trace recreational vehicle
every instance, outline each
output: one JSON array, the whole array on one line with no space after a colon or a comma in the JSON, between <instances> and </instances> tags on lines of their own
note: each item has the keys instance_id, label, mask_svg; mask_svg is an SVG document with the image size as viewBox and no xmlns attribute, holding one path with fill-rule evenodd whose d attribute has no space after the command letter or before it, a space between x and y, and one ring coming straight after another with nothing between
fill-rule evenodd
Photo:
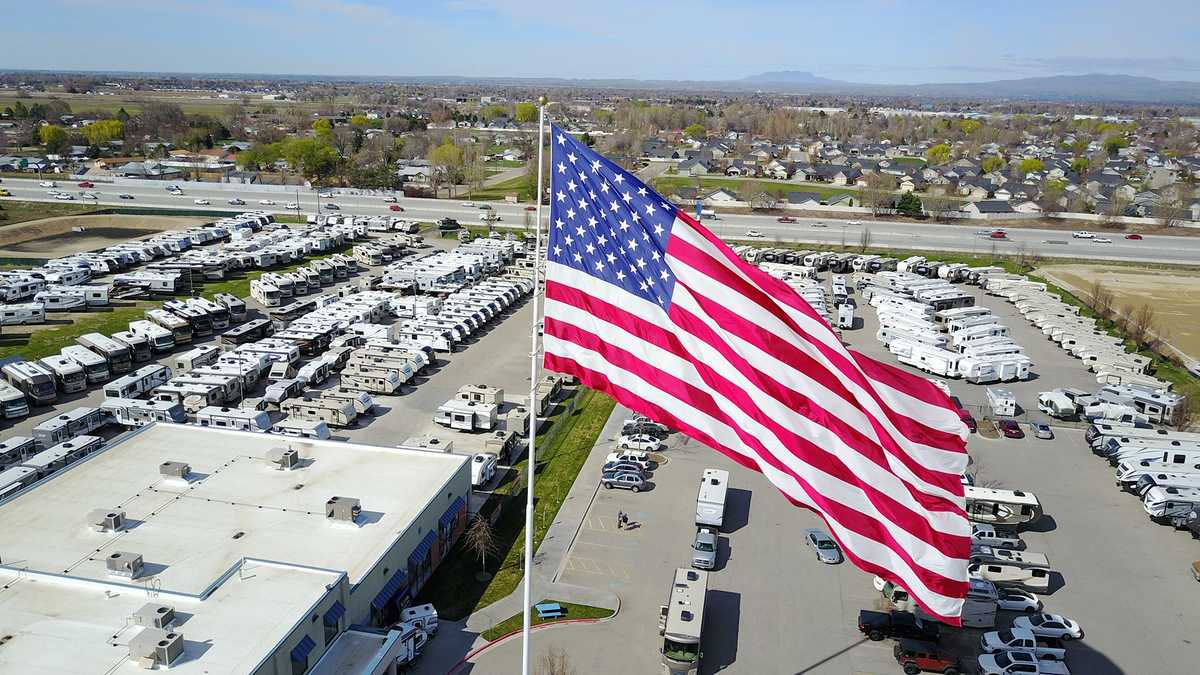
<instances>
[{"instance_id":1,"label":"recreational vehicle","mask_svg":"<svg viewBox=\"0 0 1200 675\"><path fill-rule=\"evenodd\" d=\"M259 279L252 279L250 282L250 289L251 297L265 307L276 307L280 305L284 297L279 287L272 283Z\"/></svg>"},{"instance_id":2,"label":"recreational vehicle","mask_svg":"<svg viewBox=\"0 0 1200 675\"><path fill-rule=\"evenodd\" d=\"M126 346L130 351L131 358L133 363L143 363L152 359L152 352L150 342L146 337L137 335L130 331L121 331L113 334L112 339L119 344Z\"/></svg>"},{"instance_id":3,"label":"recreational vehicle","mask_svg":"<svg viewBox=\"0 0 1200 675\"><path fill-rule=\"evenodd\" d=\"M259 340L271 336L274 332L272 322L268 319L255 319L231 328L221 336L221 341L226 344L233 345L238 345Z\"/></svg>"},{"instance_id":4,"label":"recreational vehicle","mask_svg":"<svg viewBox=\"0 0 1200 675\"><path fill-rule=\"evenodd\" d=\"M695 523L701 526L706 525L721 529L725 512L729 477L728 471L718 469L706 468L702 474L696 502L696 516Z\"/></svg>"},{"instance_id":5,"label":"recreational vehicle","mask_svg":"<svg viewBox=\"0 0 1200 675\"><path fill-rule=\"evenodd\" d=\"M180 375L187 373L197 367L214 364L222 353L219 347L211 345L201 345L176 356L174 362L175 372Z\"/></svg>"},{"instance_id":6,"label":"recreational vehicle","mask_svg":"<svg viewBox=\"0 0 1200 675\"><path fill-rule=\"evenodd\" d=\"M1049 586L1051 571L1047 569L1038 567L1023 567L1011 564L990 562L969 564L968 572L971 577L988 581L1001 588L1008 587L1019 588L1037 593L1046 591Z\"/></svg>"},{"instance_id":7,"label":"recreational vehicle","mask_svg":"<svg viewBox=\"0 0 1200 675\"><path fill-rule=\"evenodd\" d=\"M283 401L279 409L293 419L310 422L324 422L330 426L345 427L353 425L358 415L352 403L330 398L304 396Z\"/></svg>"},{"instance_id":8,"label":"recreational vehicle","mask_svg":"<svg viewBox=\"0 0 1200 675\"><path fill-rule=\"evenodd\" d=\"M278 422L270 429L271 433L299 438L326 440L332 436L328 425L323 421L311 422L289 419Z\"/></svg>"},{"instance_id":9,"label":"recreational vehicle","mask_svg":"<svg viewBox=\"0 0 1200 675\"><path fill-rule=\"evenodd\" d=\"M31 437L15 436L0 442L0 471L18 463L25 458L37 452L37 442Z\"/></svg>"},{"instance_id":10,"label":"recreational vehicle","mask_svg":"<svg viewBox=\"0 0 1200 675\"><path fill-rule=\"evenodd\" d=\"M27 416L30 412L28 403L22 391L6 381L0 380L0 413L4 419L16 419Z\"/></svg>"},{"instance_id":11,"label":"recreational vehicle","mask_svg":"<svg viewBox=\"0 0 1200 675\"><path fill-rule=\"evenodd\" d=\"M323 383L329 376L331 371L329 362L320 359L311 361L300 368L297 372L297 377L303 380L310 386L314 386Z\"/></svg>"},{"instance_id":12,"label":"recreational vehicle","mask_svg":"<svg viewBox=\"0 0 1200 675\"><path fill-rule=\"evenodd\" d=\"M104 442L100 437L87 435L80 435L69 440L65 440L23 460L21 466L33 469L38 472L39 477L43 478L59 470L85 456L100 449Z\"/></svg>"},{"instance_id":13,"label":"recreational vehicle","mask_svg":"<svg viewBox=\"0 0 1200 675\"><path fill-rule=\"evenodd\" d=\"M46 312L76 311L86 307L86 301L82 293L78 293L66 287L49 287L38 292L33 298L35 303L40 303Z\"/></svg>"},{"instance_id":14,"label":"recreational vehicle","mask_svg":"<svg viewBox=\"0 0 1200 675\"><path fill-rule=\"evenodd\" d=\"M678 568L669 591L667 604L660 606L659 633L663 640L659 650L662 656L662 665L660 672L666 675L697 675L701 666L703 632L708 576L706 571L683 568Z\"/></svg>"},{"instance_id":15,"label":"recreational vehicle","mask_svg":"<svg viewBox=\"0 0 1200 675\"><path fill-rule=\"evenodd\" d=\"M171 332L174 345L180 345L190 343L193 338L193 327L189 321L163 309L153 309L146 311L145 316L147 320ZM133 329L133 323L130 323L131 329Z\"/></svg>"},{"instance_id":16,"label":"recreational vehicle","mask_svg":"<svg viewBox=\"0 0 1200 675\"><path fill-rule=\"evenodd\" d=\"M1192 516L1192 512L1200 508L1200 489L1192 488L1152 487L1143 497L1144 510L1153 521L1178 527L1184 526Z\"/></svg>"},{"instance_id":17,"label":"recreational vehicle","mask_svg":"<svg viewBox=\"0 0 1200 675\"><path fill-rule=\"evenodd\" d=\"M448 401L439 407L433 421L445 426L463 431L490 430L496 427L498 406L494 404L469 402L455 398Z\"/></svg>"},{"instance_id":18,"label":"recreational vehicle","mask_svg":"<svg viewBox=\"0 0 1200 675\"><path fill-rule=\"evenodd\" d=\"M12 325L39 324L45 322L45 307L40 303L28 303L26 304L8 304L0 306L0 325Z\"/></svg>"},{"instance_id":19,"label":"recreational vehicle","mask_svg":"<svg viewBox=\"0 0 1200 675\"><path fill-rule=\"evenodd\" d=\"M143 338L147 340L153 352L161 353L170 351L176 346L175 335L172 331L153 322L144 320L139 320L129 323L130 332L135 336Z\"/></svg>"},{"instance_id":20,"label":"recreational vehicle","mask_svg":"<svg viewBox=\"0 0 1200 675\"><path fill-rule=\"evenodd\" d=\"M195 420L200 426L258 432L268 432L271 427L270 419L267 412L236 408L209 406L195 412Z\"/></svg>"},{"instance_id":21,"label":"recreational vehicle","mask_svg":"<svg viewBox=\"0 0 1200 675\"><path fill-rule=\"evenodd\" d=\"M1015 397L1011 391L1007 389L989 387L986 390L986 397L993 414L1000 417L1011 417L1016 415L1016 401Z\"/></svg>"},{"instance_id":22,"label":"recreational vehicle","mask_svg":"<svg viewBox=\"0 0 1200 675\"><path fill-rule=\"evenodd\" d=\"M61 355L73 360L83 367L88 384L100 384L108 381L110 374L107 359L80 345L70 345L61 350Z\"/></svg>"},{"instance_id":23,"label":"recreational vehicle","mask_svg":"<svg viewBox=\"0 0 1200 675\"><path fill-rule=\"evenodd\" d=\"M321 397L348 403L353 406L355 412L359 415L369 414L373 411L374 403L370 396L365 391L349 389L339 386L317 392Z\"/></svg>"},{"instance_id":24,"label":"recreational vehicle","mask_svg":"<svg viewBox=\"0 0 1200 675\"><path fill-rule=\"evenodd\" d=\"M1042 508L1036 496L1029 492L982 488L968 485L964 487L967 514L969 519L975 522L997 525L1015 525L1033 522L1042 516Z\"/></svg>"},{"instance_id":25,"label":"recreational vehicle","mask_svg":"<svg viewBox=\"0 0 1200 675\"><path fill-rule=\"evenodd\" d=\"M235 295L228 293L217 293L214 297L215 300L223 305L227 308L229 315L229 320L236 324L245 321L247 317L247 311L245 301Z\"/></svg>"},{"instance_id":26,"label":"recreational vehicle","mask_svg":"<svg viewBox=\"0 0 1200 675\"><path fill-rule=\"evenodd\" d=\"M200 337L211 335L214 329L214 324L212 318L206 311L198 309L183 301L170 300L163 303L164 310L184 320L191 326L193 336Z\"/></svg>"},{"instance_id":27,"label":"recreational vehicle","mask_svg":"<svg viewBox=\"0 0 1200 675\"><path fill-rule=\"evenodd\" d=\"M105 358L111 375L116 375L126 373L132 369L133 359L132 350L126 345L114 339L99 333L87 333L75 339L78 344Z\"/></svg>"},{"instance_id":28,"label":"recreational vehicle","mask_svg":"<svg viewBox=\"0 0 1200 675\"><path fill-rule=\"evenodd\" d=\"M48 448L80 435L89 433L107 424L110 416L101 408L89 407L79 407L47 419L33 428L32 435L39 447Z\"/></svg>"},{"instance_id":29,"label":"recreational vehicle","mask_svg":"<svg viewBox=\"0 0 1200 675\"><path fill-rule=\"evenodd\" d=\"M57 401L56 385L53 374L44 367L32 362L18 360L6 364L0 370L11 385L20 391L35 405L50 405Z\"/></svg>"},{"instance_id":30,"label":"recreational vehicle","mask_svg":"<svg viewBox=\"0 0 1200 675\"><path fill-rule=\"evenodd\" d=\"M39 364L51 372L54 378L57 388L65 394L70 394L85 390L88 384L83 367L71 358L61 355L53 355L39 359Z\"/></svg>"},{"instance_id":31,"label":"recreational vehicle","mask_svg":"<svg viewBox=\"0 0 1200 675\"><path fill-rule=\"evenodd\" d=\"M231 315L229 309L225 304L206 299L202 298L191 298L187 300L187 306L193 310L207 314L211 323L213 331L223 331L229 327L231 320Z\"/></svg>"},{"instance_id":32,"label":"recreational vehicle","mask_svg":"<svg viewBox=\"0 0 1200 675\"><path fill-rule=\"evenodd\" d=\"M171 378L171 371L168 367L157 364L151 364L142 367L135 371L114 380L103 387L106 398L132 399L141 396L166 383Z\"/></svg>"}]
</instances>

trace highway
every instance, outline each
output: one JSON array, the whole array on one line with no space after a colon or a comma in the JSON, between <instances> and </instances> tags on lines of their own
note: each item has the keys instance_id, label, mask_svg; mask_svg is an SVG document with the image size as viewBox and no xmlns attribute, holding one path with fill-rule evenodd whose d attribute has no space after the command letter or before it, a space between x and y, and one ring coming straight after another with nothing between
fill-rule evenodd
<instances>
[{"instance_id":1,"label":"highway","mask_svg":"<svg viewBox=\"0 0 1200 675\"><path fill-rule=\"evenodd\" d=\"M1069 231L1019 228L1009 229L1007 240L990 239L978 232L996 226L982 221L964 225L822 218L797 218L797 223L778 223L775 216L728 214L704 222L720 236L729 239L747 239L747 232L754 229L763 235L760 242L776 241L858 246L864 227L870 230L870 247L975 253L1023 253L1048 257L1200 265L1200 237L1151 235L1140 241L1125 240L1121 234L1100 233L1113 239L1107 244L1072 238ZM301 213L313 213L331 202L339 206L337 213L360 215L391 214L429 222L448 216L465 223L479 223L483 211L460 200L442 200L398 197L403 213L392 212L382 198L385 193L369 194L358 190L332 189L332 197L318 200L315 191L280 192L265 186L180 182L184 195L175 197L165 190L167 183L153 182L136 185L117 185L101 183L90 189L79 188L76 181L56 179L58 190L75 195L77 204L91 202L80 198L82 192L95 192L101 205L152 208L181 208L212 211L255 210L289 213L286 205L298 201ZM39 186L39 179L4 179L0 185L12 194L11 199L31 201L54 201L47 188ZM522 227L526 220L525 204L489 202L501 219L501 226ZM241 198L246 205L228 205L230 198ZM210 205L196 205L195 199L207 199ZM121 193L132 195L134 199L119 199ZM274 204L260 204L265 198Z\"/></svg>"}]
</instances>

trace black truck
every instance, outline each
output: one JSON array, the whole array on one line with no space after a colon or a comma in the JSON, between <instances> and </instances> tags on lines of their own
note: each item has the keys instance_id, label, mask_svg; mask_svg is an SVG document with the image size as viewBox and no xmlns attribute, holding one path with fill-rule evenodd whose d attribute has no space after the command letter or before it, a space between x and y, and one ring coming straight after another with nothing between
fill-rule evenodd
<instances>
[{"instance_id":1,"label":"black truck","mask_svg":"<svg viewBox=\"0 0 1200 675\"><path fill-rule=\"evenodd\" d=\"M923 621L911 613L898 611L882 612L867 610L860 610L858 624L859 630L871 640L878 641L888 637L899 639L907 638L927 641L937 643L940 633L939 625L931 621Z\"/></svg>"}]
</instances>

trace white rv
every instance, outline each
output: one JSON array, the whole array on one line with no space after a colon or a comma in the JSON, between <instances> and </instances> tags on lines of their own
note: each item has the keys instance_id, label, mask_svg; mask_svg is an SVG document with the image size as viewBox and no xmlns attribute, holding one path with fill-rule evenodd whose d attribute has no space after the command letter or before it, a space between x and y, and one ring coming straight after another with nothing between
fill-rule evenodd
<instances>
[{"instance_id":1,"label":"white rv","mask_svg":"<svg viewBox=\"0 0 1200 675\"><path fill-rule=\"evenodd\" d=\"M24 304L10 304L0 305L0 325L40 324L45 322L45 307L40 303L28 303Z\"/></svg>"},{"instance_id":2,"label":"white rv","mask_svg":"<svg viewBox=\"0 0 1200 675\"><path fill-rule=\"evenodd\" d=\"M195 413L195 422L201 426L258 432L268 432L272 426L268 412L235 408L210 406L201 409Z\"/></svg>"},{"instance_id":3,"label":"white rv","mask_svg":"<svg viewBox=\"0 0 1200 675\"><path fill-rule=\"evenodd\" d=\"M1039 519L1043 512L1039 500L1030 492L984 488L967 485L964 489L967 517L974 522L996 525L1016 525L1033 522Z\"/></svg>"},{"instance_id":4,"label":"white rv","mask_svg":"<svg viewBox=\"0 0 1200 675\"><path fill-rule=\"evenodd\" d=\"M64 393L69 394L85 390L88 384L83 367L74 360L62 355L52 355L40 359L39 363L53 374L57 388Z\"/></svg>"},{"instance_id":5,"label":"white rv","mask_svg":"<svg viewBox=\"0 0 1200 675\"><path fill-rule=\"evenodd\" d=\"M461 400L456 398L448 401L439 407L433 421L445 426L463 431L490 430L496 427L498 407L494 404L478 403Z\"/></svg>"},{"instance_id":6,"label":"white rv","mask_svg":"<svg viewBox=\"0 0 1200 675\"><path fill-rule=\"evenodd\" d=\"M1007 389L990 387L986 389L986 396L990 407L994 415L1002 417L1011 417L1016 415L1016 408L1017 406L1015 397L1011 391Z\"/></svg>"},{"instance_id":7,"label":"white rv","mask_svg":"<svg viewBox=\"0 0 1200 675\"><path fill-rule=\"evenodd\" d=\"M706 468L702 474L697 497L695 521L697 525L706 525L714 527L719 530L722 526L725 513L729 476L728 471L718 469Z\"/></svg>"},{"instance_id":8,"label":"white rv","mask_svg":"<svg viewBox=\"0 0 1200 675\"><path fill-rule=\"evenodd\" d=\"M116 398L131 399L139 397L164 384L171 378L171 371L168 367L158 364L151 364L142 367L135 371L109 382L104 388L105 398Z\"/></svg>"},{"instance_id":9,"label":"white rv","mask_svg":"<svg viewBox=\"0 0 1200 675\"><path fill-rule=\"evenodd\" d=\"M29 415L29 405L22 391L15 387L7 381L0 380L0 413L4 419L17 419Z\"/></svg>"}]
</instances>

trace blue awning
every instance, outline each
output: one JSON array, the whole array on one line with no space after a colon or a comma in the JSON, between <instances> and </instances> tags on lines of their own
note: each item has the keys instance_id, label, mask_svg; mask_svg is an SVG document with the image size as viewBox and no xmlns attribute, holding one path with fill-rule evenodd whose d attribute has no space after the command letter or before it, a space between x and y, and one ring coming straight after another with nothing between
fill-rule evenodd
<instances>
[{"instance_id":1,"label":"blue awning","mask_svg":"<svg viewBox=\"0 0 1200 675\"><path fill-rule=\"evenodd\" d=\"M297 645L291 650L291 660L296 662L307 663L308 656L312 650L316 647L315 641L306 634Z\"/></svg>"},{"instance_id":2,"label":"blue awning","mask_svg":"<svg viewBox=\"0 0 1200 675\"><path fill-rule=\"evenodd\" d=\"M324 624L332 626L337 624L341 618L345 613L345 607L340 601L336 601L324 615L323 620Z\"/></svg>"},{"instance_id":3,"label":"blue awning","mask_svg":"<svg viewBox=\"0 0 1200 675\"><path fill-rule=\"evenodd\" d=\"M382 610L396 595L407 583L407 572L403 570L399 570L386 582L383 588L372 601L372 607L378 610Z\"/></svg>"},{"instance_id":4,"label":"blue awning","mask_svg":"<svg viewBox=\"0 0 1200 675\"><path fill-rule=\"evenodd\" d=\"M410 555L408 561L410 566L419 567L422 562L428 557L437 537L434 532L430 530Z\"/></svg>"},{"instance_id":5,"label":"blue awning","mask_svg":"<svg viewBox=\"0 0 1200 675\"><path fill-rule=\"evenodd\" d=\"M441 517L439 523L442 528L447 528L457 517L460 511L465 505L464 501L462 497L457 497L446 511Z\"/></svg>"}]
</instances>

